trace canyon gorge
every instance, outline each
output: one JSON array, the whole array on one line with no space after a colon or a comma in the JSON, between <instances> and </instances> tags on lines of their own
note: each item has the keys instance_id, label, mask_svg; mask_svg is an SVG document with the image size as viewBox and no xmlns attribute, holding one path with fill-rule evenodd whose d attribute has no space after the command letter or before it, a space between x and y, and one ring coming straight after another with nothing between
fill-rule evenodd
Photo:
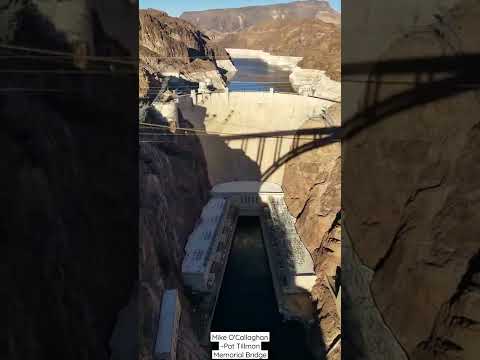
<instances>
[{"instance_id":1,"label":"canyon gorge","mask_svg":"<svg viewBox=\"0 0 480 360\"><path fill-rule=\"evenodd\" d=\"M234 181L266 181L278 184L284 188L286 205L297 222L297 231L313 259L318 278L310 296L316 313L313 326L307 327L306 340L314 357L318 359L340 359L341 348L340 339L341 329L337 298L331 284L339 281L340 251L340 143L326 145L300 155L278 167L275 162L289 154L289 150L309 143L314 138L296 135L297 131L340 125L339 78L339 26L333 10L328 15L333 23L315 19L290 40L290 45L310 31L318 32L322 42L336 36L337 54L327 47L313 51L327 51L328 58L323 61L327 66L312 64L310 70L315 73L318 90L310 95L330 97L325 100L293 93L247 92L228 91L230 76L218 66L221 59L235 66L235 58L248 58L245 50L225 49L228 36L214 35L197 23L188 24L184 15L179 19L169 17L164 13L149 9L141 12L140 44L147 50L141 53L140 65L149 88L141 96L161 87L158 81L167 76L187 80L191 86L186 94L177 96L178 128L193 128L199 136L179 136L169 141L145 133L141 140L141 204L141 225L142 261L141 302L146 310L141 317L142 358L150 359L152 342L156 334L156 320L159 316L161 295L166 288L178 288L181 294L182 314L178 355L181 359L200 359L208 357L191 321L192 313L191 297L184 292L180 269L185 244L213 185ZM247 51L253 59L260 59L294 73L305 70L297 67L298 63L307 64L317 57L312 53L295 57L296 50L282 51L255 47ZM287 131L289 136L270 138L234 139L235 134ZM144 122L167 125L146 102L148 109ZM199 83L204 81L211 76L214 92L199 92ZM232 140L223 139L219 136L202 136L203 132L210 134L232 134ZM172 58L155 60L150 51ZM180 93L184 83L169 88ZM309 84L309 80L304 77L298 87ZM319 11L329 11L321 1ZM189 168L197 169L195 176L187 172ZM178 199L172 211L168 210L174 199ZM306 1L302 6L317 6ZM300 23L294 22L286 25L296 27Z\"/></svg>"}]
</instances>

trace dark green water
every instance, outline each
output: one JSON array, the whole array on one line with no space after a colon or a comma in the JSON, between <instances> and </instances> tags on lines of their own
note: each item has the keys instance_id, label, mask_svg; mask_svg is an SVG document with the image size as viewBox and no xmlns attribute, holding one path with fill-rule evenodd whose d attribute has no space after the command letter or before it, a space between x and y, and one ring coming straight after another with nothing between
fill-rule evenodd
<instances>
[{"instance_id":1,"label":"dark green water","mask_svg":"<svg viewBox=\"0 0 480 360\"><path fill-rule=\"evenodd\" d=\"M296 322L282 322L281 316L278 312L273 285L266 252L263 241L260 223L258 217L241 217L239 220L216 309L212 324L211 331L270 331L271 342L264 348L269 350L269 359L278 360L309 360L313 358L306 344L305 331L302 325Z\"/></svg>"}]
</instances>

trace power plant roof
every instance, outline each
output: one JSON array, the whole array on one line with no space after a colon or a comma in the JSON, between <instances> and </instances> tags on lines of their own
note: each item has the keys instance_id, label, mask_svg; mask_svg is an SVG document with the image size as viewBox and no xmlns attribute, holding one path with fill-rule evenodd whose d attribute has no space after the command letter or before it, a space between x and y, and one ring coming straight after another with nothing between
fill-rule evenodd
<instances>
[{"instance_id":1,"label":"power plant roof","mask_svg":"<svg viewBox=\"0 0 480 360\"><path fill-rule=\"evenodd\" d=\"M164 292L162 300L161 311L159 319L159 324L155 348L155 354L158 355L171 353L173 350L173 342L176 341L176 332L180 314L180 306L177 291L176 289L169 289Z\"/></svg>"},{"instance_id":2,"label":"power plant roof","mask_svg":"<svg viewBox=\"0 0 480 360\"><path fill-rule=\"evenodd\" d=\"M190 236L185 247L186 253L182 266L182 272L187 273L200 273L205 271L205 267L211 252L211 248L215 239L216 231L222 217L226 202L226 200L221 198L212 198L203 209L200 220L198 224Z\"/></svg>"}]
</instances>

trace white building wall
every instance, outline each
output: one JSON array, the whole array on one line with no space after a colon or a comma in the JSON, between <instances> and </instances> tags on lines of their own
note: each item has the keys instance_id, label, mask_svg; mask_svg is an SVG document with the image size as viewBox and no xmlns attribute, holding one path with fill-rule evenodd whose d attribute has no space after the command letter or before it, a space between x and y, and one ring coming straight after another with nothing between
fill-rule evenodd
<instances>
[{"instance_id":1,"label":"white building wall","mask_svg":"<svg viewBox=\"0 0 480 360\"><path fill-rule=\"evenodd\" d=\"M178 295L178 291L175 289L167 289L163 294L156 341L153 355L155 360L172 360L176 358L176 350L178 338L178 330L181 313L181 306Z\"/></svg>"},{"instance_id":2,"label":"white building wall","mask_svg":"<svg viewBox=\"0 0 480 360\"><path fill-rule=\"evenodd\" d=\"M229 204L225 199L219 198L212 198L207 204L202 211L201 218L199 223L190 236L185 248L186 254L182 266L182 275L185 285L195 291L204 292L208 292L210 288L209 281L212 282L210 272L213 262L214 262L220 236L218 233L223 225L224 214L228 212Z\"/></svg>"}]
</instances>

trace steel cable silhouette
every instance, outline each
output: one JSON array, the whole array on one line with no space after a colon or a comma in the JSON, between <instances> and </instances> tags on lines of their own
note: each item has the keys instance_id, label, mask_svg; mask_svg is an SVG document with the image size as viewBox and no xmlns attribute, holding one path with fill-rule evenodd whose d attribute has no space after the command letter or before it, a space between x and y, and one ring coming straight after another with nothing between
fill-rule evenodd
<instances>
[{"instance_id":1,"label":"steel cable silhouette","mask_svg":"<svg viewBox=\"0 0 480 360\"><path fill-rule=\"evenodd\" d=\"M295 137L294 142L289 152L277 159L262 175L263 182L267 179L280 167L301 154L343 140L347 140L371 126L393 115L415 107L428 104L436 101L480 88L480 73L477 66L480 61L480 54L462 55L408 59L401 59L376 62L370 62L346 64L342 66L343 74L349 76L370 75L368 80L345 79L344 82L361 82L367 85L363 109L349 118L344 120L342 126L306 129L236 134L229 134L225 136L217 135L223 140L263 139L270 138ZM408 89L382 99L378 99L382 85L413 85ZM384 81L382 77L395 74L410 74L414 77L413 81ZM299 140L305 140L301 135L315 137L299 146Z\"/></svg>"}]
</instances>

